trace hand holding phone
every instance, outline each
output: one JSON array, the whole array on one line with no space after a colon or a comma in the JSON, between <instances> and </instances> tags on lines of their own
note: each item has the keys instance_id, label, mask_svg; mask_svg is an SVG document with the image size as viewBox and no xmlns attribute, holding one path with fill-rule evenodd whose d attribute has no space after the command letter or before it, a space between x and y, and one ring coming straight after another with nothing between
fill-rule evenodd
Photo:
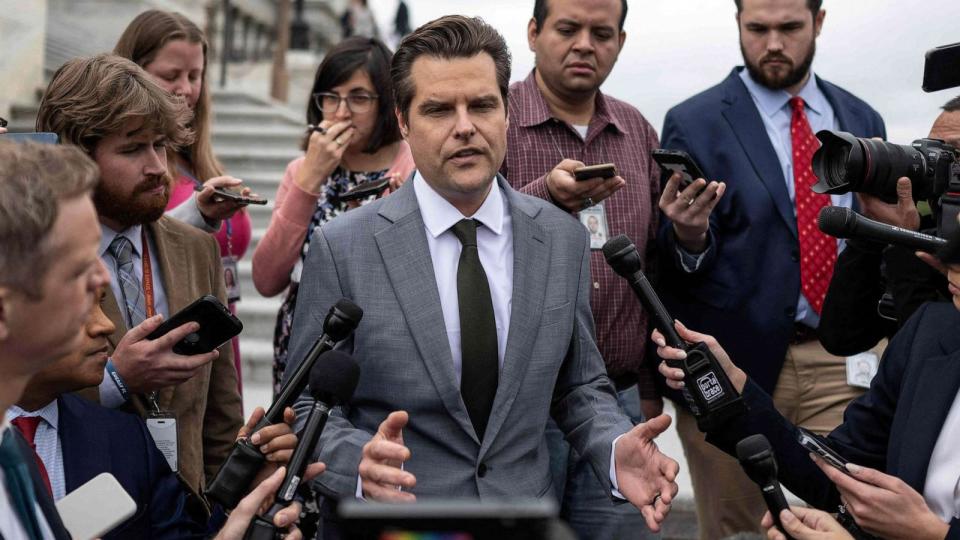
<instances>
[{"instance_id":1,"label":"hand holding phone","mask_svg":"<svg viewBox=\"0 0 960 540\"><path fill-rule=\"evenodd\" d=\"M184 356L208 353L219 347L241 332L244 325L214 296L206 295L201 297L168 319L146 337L146 339L154 340L187 323L194 322L199 323L199 329L195 332L191 332L173 347L173 352Z\"/></svg>"},{"instance_id":2,"label":"hand holding phone","mask_svg":"<svg viewBox=\"0 0 960 540\"><path fill-rule=\"evenodd\" d=\"M595 178L601 178L606 179L611 178L617 175L617 170L615 164L611 163L600 164L580 167L574 170L574 178L578 181L583 181Z\"/></svg>"},{"instance_id":3,"label":"hand holding phone","mask_svg":"<svg viewBox=\"0 0 960 540\"><path fill-rule=\"evenodd\" d=\"M802 427L798 427L798 441L803 447L816 455L835 468L846 474L851 475L846 466L848 461L835 451L828 446L824 438Z\"/></svg>"},{"instance_id":4,"label":"hand holding phone","mask_svg":"<svg viewBox=\"0 0 960 540\"><path fill-rule=\"evenodd\" d=\"M696 163L686 152L679 150L656 149L652 151L652 159L657 162L664 174L664 180L669 178L673 173L680 173L681 177L679 190L683 190L699 178L705 178L704 174Z\"/></svg>"}]
</instances>

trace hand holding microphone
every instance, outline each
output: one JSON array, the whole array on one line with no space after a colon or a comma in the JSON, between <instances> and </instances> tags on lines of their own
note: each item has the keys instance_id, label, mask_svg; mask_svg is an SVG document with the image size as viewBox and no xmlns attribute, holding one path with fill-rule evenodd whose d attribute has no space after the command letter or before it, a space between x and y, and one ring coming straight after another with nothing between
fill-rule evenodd
<instances>
[{"instance_id":1,"label":"hand holding microphone","mask_svg":"<svg viewBox=\"0 0 960 540\"><path fill-rule=\"evenodd\" d=\"M297 365L294 371L282 388L275 401L262 417L248 432L257 433L267 426L282 422L285 409L291 407L307 386L309 375L318 358L324 353L331 350L336 344L350 336L362 318L363 310L347 299L340 299L330 310L324 321L322 334L316 341L303 361ZM207 497L228 509L234 508L248 491L254 479L261 470L265 460L264 456L257 444L248 439L240 439L235 444L233 449L206 490Z\"/></svg>"},{"instance_id":2,"label":"hand holding microphone","mask_svg":"<svg viewBox=\"0 0 960 540\"><path fill-rule=\"evenodd\" d=\"M786 531L780 519L781 512L789 509L777 477L777 465L773 450L767 438L762 433L746 437L736 444L736 454L741 465L748 477L759 486L774 523L779 530L784 532L785 540L794 540Z\"/></svg>"}]
</instances>

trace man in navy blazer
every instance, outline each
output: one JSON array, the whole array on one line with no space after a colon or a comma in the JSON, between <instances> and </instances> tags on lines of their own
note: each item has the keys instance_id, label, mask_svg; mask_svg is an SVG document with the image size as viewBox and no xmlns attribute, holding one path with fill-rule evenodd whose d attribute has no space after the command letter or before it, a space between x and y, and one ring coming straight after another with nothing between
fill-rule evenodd
<instances>
[{"instance_id":1,"label":"man in navy blazer","mask_svg":"<svg viewBox=\"0 0 960 540\"><path fill-rule=\"evenodd\" d=\"M135 415L106 408L67 392L98 384L102 377L107 351L107 338L115 328L97 302L85 324L82 346L73 354L63 357L36 374L30 381L18 403L7 412L7 416L16 426L17 418L35 416L42 418L33 434L27 434L27 439L32 439L57 501L104 471L112 474L137 505L137 513L108 533L103 538L184 538L203 534L204 509L187 512L188 493L154 443L143 421Z\"/></svg>"},{"instance_id":2,"label":"man in navy blazer","mask_svg":"<svg viewBox=\"0 0 960 540\"><path fill-rule=\"evenodd\" d=\"M817 0L737 1L741 48L746 66L734 69L724 81L672 108L666 116L662 140L663 148L687 151L711 181L699 180L684 190L677 190L678 177L666 183L660 205L664 215L658 239L674 269L662 272L661 293L670 312L689 326L716 336L758 385L777 398L777 404L795 422L824 434L839 424L844 406L861 391L846 384L844 359L828 355L816 339L817 302L801 292L801 256L795 202L793 124L799 114L790 98L797 97L812 132L822 129L845 130L861 137L886 136L883 121L872 108L846 91L815 76L810 68L825 13ZM733 460L705 444L689 412L678 411L677 425L691 471L702 538L720 538L741 530L755 530L764 507L761 496ZM852 206L853 196L833 196L826 204Z\"/></svg>"}]
</instances>

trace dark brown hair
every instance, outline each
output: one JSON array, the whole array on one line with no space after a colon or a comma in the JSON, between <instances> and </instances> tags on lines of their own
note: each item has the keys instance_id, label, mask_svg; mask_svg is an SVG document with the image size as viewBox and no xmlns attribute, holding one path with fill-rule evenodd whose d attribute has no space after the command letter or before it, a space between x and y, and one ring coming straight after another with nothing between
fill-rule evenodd
<instances>
[{"instance_id":1,"label":"dark brown hair","mask_svg":"<svg viewBox=\"0 0 960 540\"><path fill-rule=\"evenodd\" d=\"M363 152L374 153L382 147L400 140L401 136L394 110L393 92L390 79L390 66L393 54L380 40L358 36L345 39L327 53L317 70L306 112L307 123L317 125L323 120L323 114L312 97L313 94L327 91L345 82L358 70L366 72L370 79L377 95L377 123ZM309 132L301 146L305 151L309 138Z\"/></svg>"},{"instance_id":2,"label":"dark brown hair","mask_svg":"<svg viewBox=\"0 0 960 540\"><path fill-rule=\"evenodd\" d=\"M807 0L807 7L812 13L815 19L817 14L821 10L822 6L823 0ZM743 8L742 3L743 0L734 0L735 4L737 8L737 14L741 13Z\"/></svg>"},{"instance_id":3,"label":"dark brown hair","mask_svg":"<svg viewBox=\"0 0 960 540\"><path fill-rule=\"evenodd\" d=\"M537 32L541 31L544 23L548 15L548 7L547 0L535 0L534 6L533 17L535 21ZM624 24L628 9L627 0L621 0L621 12L619 22L619 30L623 31Z\"/></svg>"},{"instance_id":4,"label":"dark brown hair","mask_svg":"<svg viewBox=\"0 0 960 540\"><path fill-rule=\"evenodd\" d=\"M157 10L148 10L140 14L131 21L119 39L113 53L129 59L145 69L155 58L158 52L169 42L179 40L201 45L203 53L203 71L201 75L201 88L190 125L195 135L193 144L183 150L184 156L192 168L192 172L201 182L224 174L223 167L215 157L211 142L211 101L206 77L208 44L203 33L197 25L180 13Z\"/></svg>"},{"instance_id":5,"label":"dark brown hair","mask_svg":"<svg viewBox=\"0 0 960 540\"><path fill-rule=\"evenodd\" d=\"M511 65L511 57L504 39L498 32L479 17L468 17L457 15L452 15L439 18L423 25L404 38L394 56L391 68L391 74L396 105L405 119L408 117L409 108L416 90L410 76L412 67L416 59L425 55L440 59L471 58L481 53L487 53L494 61L497 80L505 110L507 106Z\"/></svg>"}]
</instances>

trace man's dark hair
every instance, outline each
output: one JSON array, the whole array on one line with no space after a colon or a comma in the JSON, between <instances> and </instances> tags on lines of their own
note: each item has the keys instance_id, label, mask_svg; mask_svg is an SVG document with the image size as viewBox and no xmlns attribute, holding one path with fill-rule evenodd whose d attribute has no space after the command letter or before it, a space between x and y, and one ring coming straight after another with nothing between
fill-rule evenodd
<instances>
[{"instance_id":1,"label":"man's dark hair","mask_svg":"<svg viewBox=\"0 0 960 540\"><path fill-rule=\"evenodd\" d=\"M948 102L941 107L946 112L955 112L960 111L960 96L956 96L948 101Z\"/></svg>"},{"instance_id":2,"label":"man's dark hair","mask_svg":"<svg viewBox=\"0 0 960 540\"><path fill-rule=\"evenodd\" d=\"M545 21L548 16L548 9L547 0L535 0L533 16L536 25L537 33L541 30ZM621 7L622 9L619 22L619 30L622 31L623 29L628 8L627 0L621 0ZM739 4L739 0L737 0L738 6Z\"/></svg>"},{"instance_id":3,"label":"man's dark hair","mask_svg":"<svg viewBox=\"0 0 960 540\"><path fill-rule=\"evenodd\" d=\"M823 0L807 0L807 5L808 9L812 12L814 17L816 17L817 13L821 10L822 6ZM737 12L739 15L742 11L742 0L734 0L737 8Z\"/></svg>"},{"instance_id":4,"label":"man's dark hair","mask_svg":"<svg viewBox=\"0 0 960 540\"><path fill-rule=\"evenodd\" d=\"M328 52L318 68L310 95L329 91L334 87L344 83L357 71L361 70L367 73L378 97L376 103L377 120L364 152L373 154L382 147L400 140L401 136L394 110L393 93L390 82L390 65L393 53L380 41L374 38L355 36L342 41ZM323 114L315 99L309 99L306 115L307 123L317 125L323 120ZM306 151L309 133L302 143L302 149Z\"/></svg>"},{"instance_id":5,"label":"man's dark hair","mask_svg":"<svg viewBox=\"0 0 960 540\"><path fill-rule=\"evenodd\" d=\"M394 56L391 67L391 73L395 102L404 119L408 118L409 108L416 90L410 77L413 64L418 57L427 56L439 59L471 58L481 53L485 53L491 56L495 65L497 81L505 109L507 105L511 67L511 57L503 37L492 27L478 17L468 17L457 15L445 16L425 24L404 38Z\"/></svg>"}]
</instances>

